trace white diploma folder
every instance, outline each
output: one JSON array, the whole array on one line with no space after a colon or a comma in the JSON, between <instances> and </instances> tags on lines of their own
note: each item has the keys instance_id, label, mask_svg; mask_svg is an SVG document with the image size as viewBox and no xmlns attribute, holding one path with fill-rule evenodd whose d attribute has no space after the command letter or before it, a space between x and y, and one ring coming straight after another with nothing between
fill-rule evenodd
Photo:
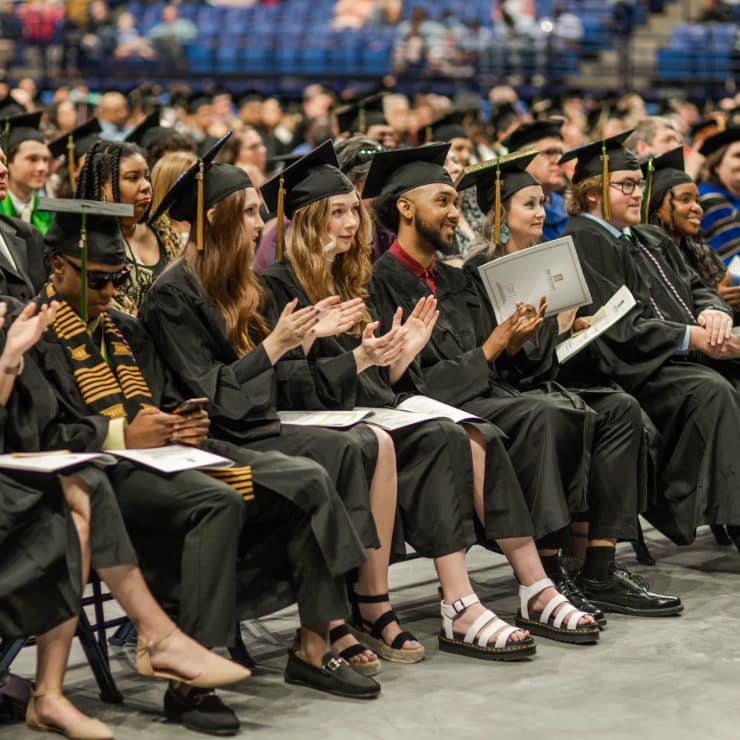
<instances>
[{"instance_id":1,"label":"white diploma folder","mask_svg":"<svg viewBox=\"0 0 740 740\"><path fill-rule=\"evenodd\" d=\"M567 236L542 243L486 263L478 268L499 325L514 313L517 301L526 302L537 308L540 298L545 296L548 306L546 316L552 316L562 311L591 304L592 300L572 238Z\"/></svg>"}]
</instances>

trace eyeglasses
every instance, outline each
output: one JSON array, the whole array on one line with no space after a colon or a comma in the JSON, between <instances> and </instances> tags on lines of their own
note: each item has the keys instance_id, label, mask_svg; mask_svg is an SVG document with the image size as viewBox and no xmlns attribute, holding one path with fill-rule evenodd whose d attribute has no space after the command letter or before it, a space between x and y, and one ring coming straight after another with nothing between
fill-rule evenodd
<instances>
[{"instance_id":1,"label":"eyeglasses","mask_svg":"<svg viewBox=\"0 0 740 740\"><path fill-rule=\"evenodd\" d=\"M611 186L621 191L625 195L629 195L634 194L635 190L644 191L646 184L644 180L634 181L636 180L627 180L619 182L609 181Z\"/></svg>"},{"instance_id":2,"label":"eyeglasses","mask_svg":"<svg viewBox=\"0 0 740 740\"><path fill-rule=\"evenodd\" d=\"M89 289L96 290L101 290L106 287L109 282L112 282L115 288L120 288L130 279L130 271L128 267L124 267L119 271L114 272L92 271L87 271L87 284ZM81 267L64 256L63 260L81 274Z\"/></svg>"},{"instance_id":3,"label":"eyeglasses","mask_svg":"<svg viewBox=\"0 0 740 740\"><path fill-rule=\"evenodd\" d=\"M564 149L554 148L549 148L539 152L539 155L543 157L551 160L560 159L564 153Z\"/></svg>"}]
</instances>

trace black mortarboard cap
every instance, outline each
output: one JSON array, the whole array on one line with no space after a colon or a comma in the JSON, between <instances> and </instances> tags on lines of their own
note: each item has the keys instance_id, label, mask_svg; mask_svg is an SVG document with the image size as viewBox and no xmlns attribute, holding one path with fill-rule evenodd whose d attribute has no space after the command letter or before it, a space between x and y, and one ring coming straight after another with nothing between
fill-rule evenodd
<instances>
[{"instance_id":1,"label":"black mortarboard cap","mask_svg":"<svg viewBox=\"0 0 740 740\"><path fill-rule=\"evenodd\" d=\"M646 186L643 197L642 221L647 223L651 212L660 205L666 192L675 185L693 182L692 178L685 171L683 147L678 147L660 156L648 158L641 166L646 182Z\"/></svg>"},{"instance_id":2,"label":"black mortarboard cap","mask_svg":"<svg viewBox=\"0 0 740 740\"><path fill-rule=\"evenodd\" d=\"M611 217L609 205L609 182L610 172L640 169L639 161L634 153L623 146L624 142L632 134L633 128L615 136L595 141L573 149L565 153L559 161L560 165L577 158L577 161L572 181L575 185L591 177L601 176L602 212L605 220L609 221Z\"/></svg>"},{"instance_id":3,"label":"black mortarboard cap","mask_svg":"<svg viewBox=\"0 0 740 740\"><path fill-rule=\"evenodd\" d=\"M7 156L12 148L27 140L43 142L44 140L43 134L38 130L43 112L39 111L34 113L27 113L20 115L7 118L3 123L3 129L0 133L3 148Z\"/></svg>"},{"instance_id":4,"label":"black mortarboard cap","mask_svg":"<svg viewBox=\"0 0 740 740\"><path fill-rule=\"evenodd\" d=\"M4 98L0 99L0 117L7 118L19 115L26 113L26 109L8 94Z\"/></svg>"},{"instance_id":5,"label":"black mortarboard cap","mask_svg":"<svg viewBox=\"0 0 740 740\"><path fill-rule=\"evenodd\" d=\"M231 135L229 131L225 136L218 140L214 146L180 175L172 187L165 195L155 212L147 219L151 224L168 211L174 220L185 221L195 225L196 243L199 249L203 247L203 224L206 210L234 192L254 186L244 171L234 165L214 163L214 158Z\"/></svg>"},{"instance_id":6,"label":"black mortarboard cap","mask_svg":"<svg viewBox=\"0 0 740 740\"><path fill-rule=\"evenodd\" d=\"M339 163L331 141L327 141L284 169L281 173L263 184L259 189L270 212L277 211L280 187L284 188L284 215L291 220L295 211L315 201L334 195L348 193L354 190L354 184L339 170Z\"/></svg>"},{"instance_id":7,"label":"black mortarboard cap","mask_svg":"<svg viewBox=\"0 0 740 740\"><path fill-rule=\"evenodd\" d=\"M89 152L93 145L101 139L102 128L97 118L93 117L81 125L71 130L54 140L48 145L52 156L56 158L66 154L69 163L70 152L73 153L75 161Z\"/></svg>"},{"instance_id":8,"label":"black mortarboard cap","mask_svg":"<svg viewBox=\"0 0 740 740\"><path fill-rule=\"evenodd\" d=\"M455 183L456 189L460 192L476 185L478 206L485 215L491 210L495 200L496 181L500 180L500 199L502 203L523 187L540 184L526 169L537 154L534 149L523 153L519 152L483 162L471 165L462 172Z\"/></svg>"},{"instance_id":9,"label":"black mortarboard cap","mask_svg":"<svg viewBox=\"0 0 740 740\"><path fill-rule=\"evenodd\" d=\"M518 112L511 103L507 102L498 104L492 108L490 120L496 132L502 131L508 128L512 122L520 117Z\"/></svg>"},{"instance_id":10,"label":"black mortarboard cap","mask_svg":"<svg viewBox=\"0 0 740 740\"><path fill-rule=\"evenodd\" d=\"M521 123L502 143L507 149L513 152L524 148L546 137L554 137L562 139L562 134L561 130L563 123L563 119L542 119L533 122Z\"/></svg>"},{"instance_id":11,"label":"black mortarboard cap","mask_svg":"<svg viewBox=\"0 0 740 740\"><path fill-rule=\"evenodd\" d=\"M134 143L145 149L155 142L159 139L173 132L172 128L165 128L160 125L161 112L158 108L146 116L125 138L126 142Z\"/></svg>"},{"instance_id":12,"label":"black mortarboard cap","mask_svg":"<svg viewBox=\"0 0 740 740\"><path fill-rule=\"evenodd\" d=\"M740 140L740 126L731 126L705 139L699 151L703 156L709 156L721 148Z\"/></svg>"},{"instance_id":13,"label":"black mortarboard cap","mask_svg":"<svg viewBox=\"0 0 740 740\"><path fill-rule=\"evenodd\" d=\"M81 288L80 313L83 321L87 322L87 266L89 261L116 266L123 264L126 260L124 241L117 218L133 216L133 205L76 199L58 199L40 198L39 205L42 209L56 214L54 222L44 238L46 254L64 254L81 259Z\"/></svg>"},{"instance_id":14,"label":"black mortarboard cap","mask_svg":"<svg viewBox=\"0 0 740 740\"><path fill-rule=\"evenodd\" d=\"M691 125L689 132L691 139L694 140L701 134L704 138L724 130L726 126L723 118L719 118L715 116L706 116Z\"/></svg>"},{"instance_id":15,"label":"black mortarboard cap","mask_svg":"<svg viewBox=\"0 0 740 740\"><path fill-rule=\"evenodd\" d=\"M267 164L268 165L267 170L274 170L278 164L283 166L281 171L301 159L302 154L288 153L269 157Z\"/></svg>"},{"instance_id":16,"label":"black mortarboard cap","mask_svg":"<svg viewBox=\"0 0 740 740\"><path fill-rule=\"evenodd\" d=\"M195 114L200 107L212 104L213 98L211 94L207 92L197 92L192 94L188 97L187 106L188 113Z\"/></svg>"},{"instance_id":17,"label":"black mortarboard cap","mask_svg":"<svg viewBox=\"0 0 740 740\"><path fill-rule=\"evenodd\" d=\"M471 111L458 110L454 110L447 113L430 124L427 128L428 132L426 137L428 142L435 141L444 142L448 142L456 138L469 138L465 126L466 119L471 115Z\"/></svg>"},{"instance_id":18,"label":"black mortarboard cap","mask_svg":"<svg viewBox=\"0 0 740 740\"><path fill-rule=\"evenodd\" d=\"M573 149L565 153L558 163L562 164L574 159L578 159L573 178L573 183L578 183L590 177L601 175L603 170L602 157L604 150L608 157L609 171L632 170L640 169L639 161L633 152L624 148L623 144L633 131L629 130L609 138L598 140Z\"/></svg>"},{"instance_id":19,"label":"black mortarboard cap","mask_svg":"<svg viewBox=\"0 0 740 740\"><path fill-rule=\"evenodd\" d=\"M383 105L384 93L378 93L363 98L335 110L338 128L340 133L348 133L352 134L359 133L364 134L371 125L387 125Z\"/></svg>"},{"instance_id":20,"label":"black mortarboard cap","mask_svg":"<svg viewBox=\"0 0 740 740\"><path fill-rule=\"evenodd\" d=\"M236 98L236 105L239 107L251 102L263 102L266 98L264 93L256 89L251 88L240 93Z\"/></svg>"},{"instance_id":21,"label":"black mortarboard cap","mask_svg":"<svg viewBox=\"0 0 740 740\"><path fill-rule=\"evenodd\" d=\"M76 189L78 165L80 158L86 155L97 141L101 140L101 133L102 129L97 118L93 117L86 122L51 142L48 146L53 157L59 157L66 154L67 171L73 193Z\"/></svg>"},{"instance_id":22,"label":"black mortarboard cap","mask_svg":"<svg viewBox=\"0 0 740 740\"><path fill-rule=\"evenodd\" d=\"M373 157L361 197L368 198L389 195L399 196L418 187L433 183L454 184L443 165L450 147L448 143L422 145L418 147L378 152Z\"/></svg>"},{"instance_id":23,"label":"black mortarboard cap","mask_svg":"<svg viewBox=\"0 0 740 740\"><path fill-rule=\"evenodd\" d=\"M454 185L459 192L475 185L478 206L485 215L493 209L494 217L492 236L494 244L500 244L502 204L519 190L540 183L525 170L537 154L535 150L522 153L517 153L469 166L463 172Z\"/></svg>"}]
</instances>

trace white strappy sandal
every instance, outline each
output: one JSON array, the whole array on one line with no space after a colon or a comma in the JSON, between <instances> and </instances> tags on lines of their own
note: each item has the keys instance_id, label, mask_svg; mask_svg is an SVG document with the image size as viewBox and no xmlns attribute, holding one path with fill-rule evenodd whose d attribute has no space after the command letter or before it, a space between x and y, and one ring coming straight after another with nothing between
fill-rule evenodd
<instances>
[{"instance_id":1,"label":"white strappy sandal","mask_svg":"<svg viewBox=\"0 0 740 740\"><path fill-rule=\"evenodd\" d=\"M541 613L537 614L529 611L529 604L531 600L544 590L554 586L553 581L546 577L527 587L520 586L519 590L520 604L520 610L516 619L516 624L521 628L526 629L537 635L558 641L570 643L585 644L598 642L600 634L598 623L579 625L580 620L584 617L591 616L572 605L564 595L558 593L549 601ZM563 605L554 616L554 611Z\"/></svg>"},{"instance_id":2,"label":"white strappy sandal","mask_svg":"<svg viewBox=\"0 0 740 740\"><path fill-rule=\"evenodd\" d=\"M530 636L520 641L510 642L511 636L522 629L510 625L487 608L473 623L464 635L454 632L453 625L455 618L469 607L477 604L481 601L476 594L472 593L449 604L441 600L442 629L439 636L439 650L481 659L506 661L523 660L536 654L535 640ZM489 639L498 632L494 645L489 645Z\"/></svg>"}]
</instances>

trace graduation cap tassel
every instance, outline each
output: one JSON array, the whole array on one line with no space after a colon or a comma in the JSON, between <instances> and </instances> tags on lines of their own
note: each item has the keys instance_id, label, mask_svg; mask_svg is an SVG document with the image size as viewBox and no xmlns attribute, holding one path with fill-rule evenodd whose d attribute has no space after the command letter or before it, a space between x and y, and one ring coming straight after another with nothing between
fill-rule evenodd
<instances>
[{"instance_id":1,"label":"graduation cap tassel","mask_svg":"<svg viewBox=\"0 0 740 740\"><path fill-rule=\"evenodd\" d=\"M71 187L72 193L76 193L77 176L75 154L74 137L70 134L67 140L67 156L68 174Z\"/></svg>"},{"instance_id":2,"label":"graduation cap tassel","mask_svg":"<svg viewBox=\"0 0 740 740\"><path fill-rule=\"evenodd\" d=\"M494 209L493 245L495 247L499 246L501 241L501 174L500 165L497 164L496 171Z\"/></svg>"},{"instance_id":3,"label":"graduation cap tassel","mask_svg":"<svg viewBox=\"0 0 740 740\"><path fill-rule=\"evenodd\" d=\"M602 194L602 213L605 221L609 221L611 217L609 202L609 159L607 149L606 141L602 141L602 153L601 157L602 163Z\"/></svg>"},{"instance_id":4,"label":"graduation cap tassel","mask_svg":"<svg viewBox=\"0 0 740 740\"><path fill-rule=\"evenodd\" d=\"M86 223L87 213L86 209L82 206L81 214L80 237L79 245L81 264L80 270L81 284L80 311L82 320L86 325L88 320L87 301L87 292L88 288L87 281L87 244Z\"/></svg>"},{"instance_id":5,"label":"graduation cap tassel","mask_svg":"<svg viewBox=\"0 0 740 740\"><path fill-rule=\"evenodd\" d=\"M425 143L428 144L432 142L432 129L431 125L428 125L425 130Z\"/></svg>"},{"instance_id":6,"label":"graduation cap tassel","mask_svg":"<svg viewBox=\"0 0 740 740\"><path fill-rule=\"evenodd\" d=\"M204 178L204 163L200 158L198 171L196 175L197 185L197 208L196 231L196 245L198 250L203 250L204 246L204 220L205 216Z\"/></svg>"},{"instance_id":7,"label":"graduation cap tassel","mask_svg":"<svg viewBox=\"0 0 740 740\"><path fill-rule=\"evenodd\" d=\"M284 199L285 195L284 182L284 177L280 175L277 200L276 225L276 262L283 261L285 248L284 239Z\"/></svg>"},{"instance_id":8,"label":"graduation cap tassel","mask_svg":"<svg viewBox=\"0 0 740 740\"><path fill-rule=\"evenodd\" d=\"M641 207L641 221L646 224L648 223L650 203L652 195L652 191L654 168L654 158L650 156L647 166L646 180Z\"/></svg>"}]
</instances>

